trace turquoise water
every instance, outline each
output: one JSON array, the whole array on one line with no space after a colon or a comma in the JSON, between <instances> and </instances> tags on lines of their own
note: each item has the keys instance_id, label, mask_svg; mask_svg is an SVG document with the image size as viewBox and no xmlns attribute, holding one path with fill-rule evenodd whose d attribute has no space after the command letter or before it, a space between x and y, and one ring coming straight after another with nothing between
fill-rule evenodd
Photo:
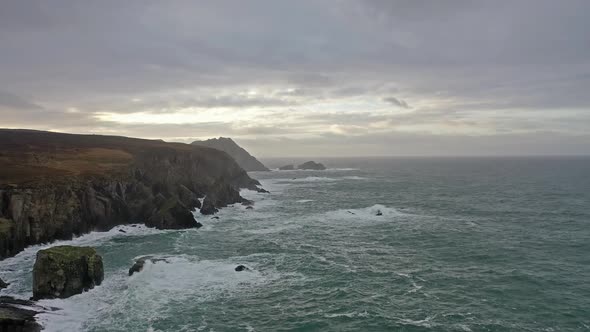
<instances>
[{"instance_id":1,"label":"turquoise water","mask_svg":"<svg viewBox=\"0 0 590 332\"><path fill-rule=\"evenodd\" d=\"M245 191L243 195L255 201L254 211L238 206L223 209L218 220L197 215L205 226L199 230L159 231L125 225L126 234L115 229L105 233L93 233L70 242L96 246L106 262L105 283L89 292L67 299L42 302L62 309L39 317L49 331L590 331L590 160L581 158L557 159L536 158L458 159L411 158L407 159L346 159L326 160L329 171L288 171L250 174L272 192L268 195ZM14 282L8 291L18 296L30 296L30 271L37 246L3 262L0 276ZM145 255L164 257L169 261L147 265L144 271L129 278L127 271L136 257ZM237 263L250 267L250 272L234 272ZM270 166L280 166L282 161L270 161Z\"/></svg>"}]
</instances>

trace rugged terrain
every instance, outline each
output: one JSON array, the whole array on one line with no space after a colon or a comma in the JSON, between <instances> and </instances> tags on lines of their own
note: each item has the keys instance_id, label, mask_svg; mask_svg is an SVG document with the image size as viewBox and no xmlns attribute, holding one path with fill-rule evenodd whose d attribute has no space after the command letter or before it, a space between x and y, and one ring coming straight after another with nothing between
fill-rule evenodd
<instances>
[{"instance_id":1,"label":"rugged terrain","mask_svg":"<svg viewBox=\"0 0 590 332\"><path fill-rule=\"evenodd\" d=\"M257 189L258 182L250 178L245 171L225 152L201 146L112 136L80 135L24 130L0 129L0 259L17 253L29 245L65 239L95 230L106 230L118 224L143 222L149 226L160 228L186 228L198 226L190 211L202 207L199 199L203 198L207 206L223 207L229 204L246 201L239 195L239 188Z\"/></svg>"},{"instance_id":2,"label":"rugged terrain","mask_svg":"<svg viewBox=\"0 0 590 332\"><path fill-rule=\"evenodd\" d=\"M217 149L228 153L231 157L235 159L238 164L246 171L269 171L269 169L244 149L241 147L230 138L221 137L202 141L196 141L191 144L209 147Z\"/></svg>"}]
</instances>

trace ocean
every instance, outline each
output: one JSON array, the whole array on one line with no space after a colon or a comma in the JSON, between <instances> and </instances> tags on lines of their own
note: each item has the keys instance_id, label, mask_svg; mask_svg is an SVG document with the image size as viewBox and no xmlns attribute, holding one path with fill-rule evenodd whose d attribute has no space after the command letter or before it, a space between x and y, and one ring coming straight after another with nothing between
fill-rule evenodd
<instances>
[{"instance_id":1,"label":"ocean","mask_svg":"<svg viewBox=\"0 0 590 332\"><path fill-rule=\"evenodd\" d=\"M253 211L239 205L222 209L217 218L195 215L204 226L199 230L161 231L138 225L128 225L58 243L95 246L105 261L105 280L101 286L67 299L40 301L44 305L60 309L38 316L47 331L467 331L590 331L590 159L579 157L541 157L505 158L384 158L316 159L330 167L324 171L280 171L251 173L271 194L242 191L242 196L255 201ZM0 263L0 278L13 283L4 294L27 298L31 295L31 272L36 251L47 246L36 246ZM143 271L128 277L128 270L136 258L147 254L167 260L147 264ZM271 167L279 167L289 160L266 160ZM233 271L239 263L248 267L250 271Z\"/></svg>"}]
</instances>

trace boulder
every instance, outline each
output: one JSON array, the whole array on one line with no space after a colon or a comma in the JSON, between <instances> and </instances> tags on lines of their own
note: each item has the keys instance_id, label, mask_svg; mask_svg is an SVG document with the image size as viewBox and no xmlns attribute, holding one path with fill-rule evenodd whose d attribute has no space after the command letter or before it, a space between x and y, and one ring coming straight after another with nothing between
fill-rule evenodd
<instances>
[{"instance_id":1,"label":"boulder","mask_svg":"<svg viewBox=\"0 0 590 332\"><path fill-rule=\"evenodd\" d=\"M75 295L92 288L96 285L100 285L104 277L104 273L102 257L92 247L58 246L43 250L40 250L37 254L35 263L33 269L33 299L56 298L65 298Z\"/></svg>"},{"instance_id":2,"label":"boulder","mask_svg":"<svg viewBox=\"0 0 590 332\"><path fill-rule=\"evenodd\" d=\"M278 170L293 170L295 169L294 165L286 165L278 168L280 169Z\"/></svg>"},{"instance_id":3,"label":"boulder","mask_svg":"<svg viewBox=\"0 0 590 332\"><path fill-rule=\"evenodd\" d=\"M137 272L141 272L142 271L144 267L146 262L149 261L152 263L162 262L161 261L168 263L168 262L169 261L164 258L154 258L150 256L146 256L138 259L136 261L132 267L128 270L129 276L130 276Z\"/></svg>"},{"instance_id":4,"label":"boulder","mask_svg":"<svg viewBox=\"0 0 590 332\"><path fill-rule=\"evenodd\" d=\"M238 265L235 269L236 272L247 271L250 269L244 265Z\"/></svg>"},{"instance_id":5,"label":"boulder","mask_svg":"<svg viewBox=\"0 0 590 332\"><path fill-rule=\"evenodd\" d=\"M299 165L297 168L303 170L325 170L326 168L323 164L315 162L316 161L309 161Z\"/></svg>"}]
</instances>

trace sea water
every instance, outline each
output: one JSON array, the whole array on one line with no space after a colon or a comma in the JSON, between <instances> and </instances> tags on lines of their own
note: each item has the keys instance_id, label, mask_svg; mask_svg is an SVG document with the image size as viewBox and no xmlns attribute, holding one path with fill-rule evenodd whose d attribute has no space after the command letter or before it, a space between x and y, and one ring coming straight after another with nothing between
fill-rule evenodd
<instances>
[{"instance_id":1,"label":"sea water","mask_svg":"<svg viewBox=\"0 0 590 332\"><path fill-rule=\"evenodd\" d=\"M195 214L204 227L198 230L160 231L137 225L122 226L105 233L93 233L59 244L95 245L105 263L105 282L88 292L65 299L40 301L59 310L38 315L47 331L461 331L590 331L590 159L573 158L401 158L320 160L330 167L324 171L279 171L251 173L271 194L242 191L243 196L256 202L252 211L238 204L221 210L217 218ZM36 251L47 246L36 246L0 263L0 277L12 283L3 294L26 298L31 296L31 271ZM143 271L128 277L128 270L136 258L148 255L167 259L146 265ZM233 271L239 263L247 266L250 271ZM272 167L281 166L281 161L270 161Z\"/></svg>"}]
</instances>

